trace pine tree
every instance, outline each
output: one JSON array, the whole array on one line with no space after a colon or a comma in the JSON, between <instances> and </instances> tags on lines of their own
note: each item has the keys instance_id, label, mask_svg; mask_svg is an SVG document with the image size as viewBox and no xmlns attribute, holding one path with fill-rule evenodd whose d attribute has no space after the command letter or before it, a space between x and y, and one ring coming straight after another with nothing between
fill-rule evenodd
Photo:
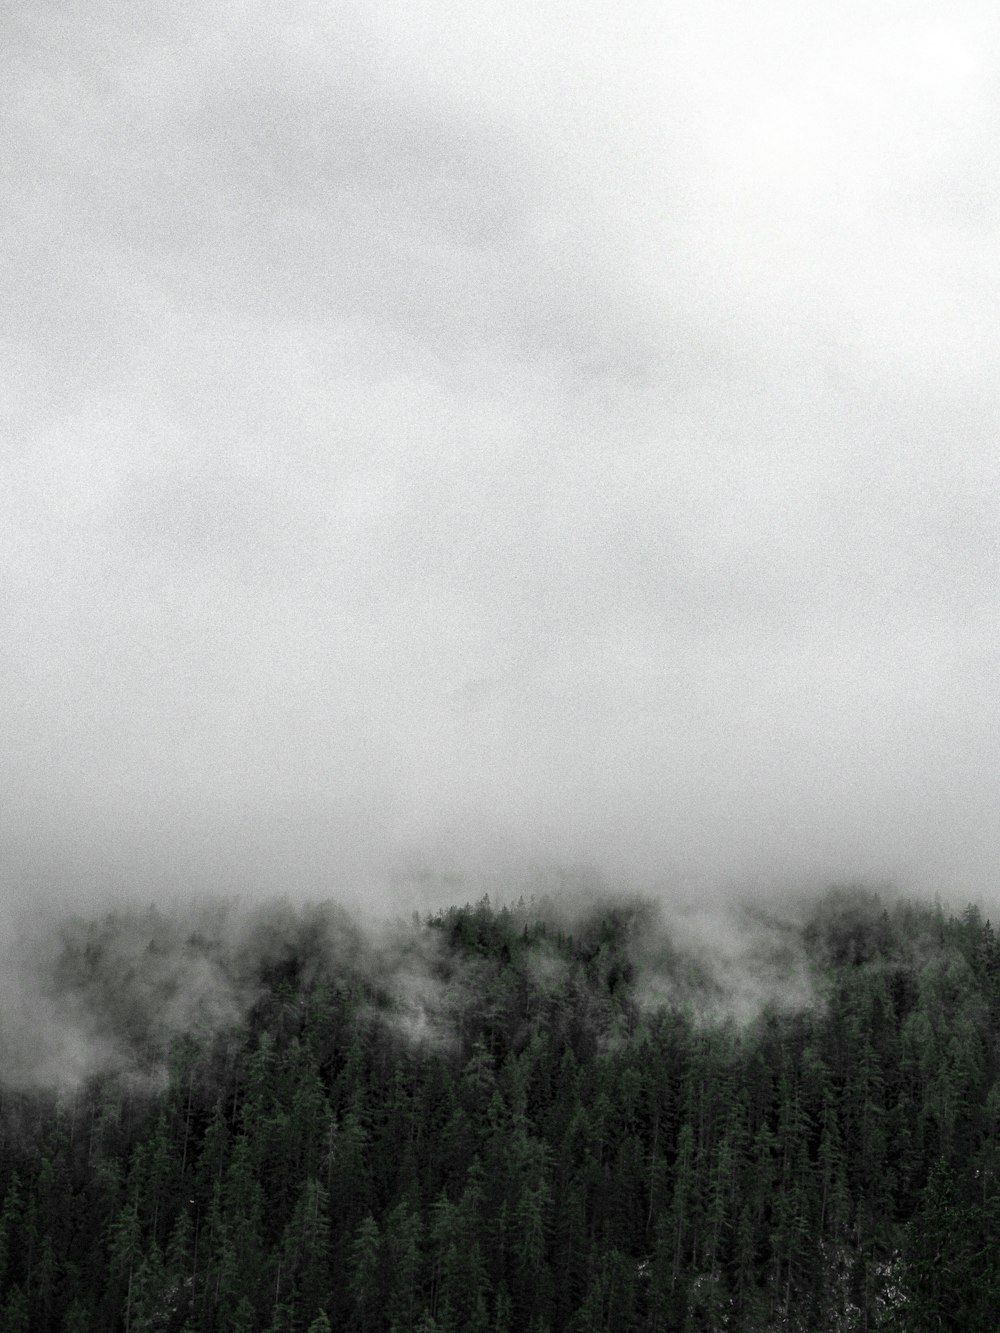
<instances>
[{"instance_id":1,"label":"pine tree","mask_svg":"<svg viewBox=\"0 0 1000 1333\"><path fill-rule=\"evenodd\" d=\"M109 1271L114 1295L124 1323L125 1333L131 1333L135 1301L135 1274L142 1257L141 1234L137 1207L134 1201L123 1205L112 1228L109 1261Z\"/></svg>"},{"instance_id":2,"label":"pine tree","mask_svg":"<svg viewBox=\"0 0 1000 1333\"><path fill-rule=\"evenodd\" d=\"M359 1326L363 1333L368 1333L375 1303L379 1296L379 1274L382 1239L379 1226L372 1214L368 1213L359 1224L351 1245L350 1268L350 1283L357 1310Z\"/></svg>"},{"instance_id":3,"label":"pine tree","mask_svg":"<svg viewBox=\"0 0 1000 1333\"><path fill-rule=\"evenodd\" d=\"M0 1311L0 1327L6 1333L31 1333L29 1305L26 1295L20 1285L14 1285L10 1289Z\"/></svg>"},{"instance_id":4,"label":"pine tree","mask_svg":"<svg viewBox=\"0 0 1000 1333\"><path fill-rule=\"evenodd\" d=\"M6 1286L17 1255L17 1247L23 1207L19 1175L15 1169L4 1197L3 1207L0 1211L0 1291Z\"/></svg>"},{"instance_id":5,"label":"pine tree","mask_svg":"<svg viewBox=\"0 0 1000 1333\"><path fill-rule=\"evenodd\" d=\"M288 1293L293 1311L314 1311L325 1303L329 1287L330 1237L327 1194L325 1188L316 1179L309 1179L303 1185L291 1219L285 1230L281 1256L281 1265L275 1286L278 1293Z\"/></svg>"},{"instance_id":6,"label":"pine tree","mask_svg":"<svg viewBox=\"0 0 1000 1333\"><path fill-rule=\"evenodd\" d=\"M404 1198L389 1214L386 1221L382 1248L384 1263L382 1282L386 1316L391 1328L409 1329L415 1322L418 1307L422 1225L420 1217Z\"/></svg>"}]
</instances>

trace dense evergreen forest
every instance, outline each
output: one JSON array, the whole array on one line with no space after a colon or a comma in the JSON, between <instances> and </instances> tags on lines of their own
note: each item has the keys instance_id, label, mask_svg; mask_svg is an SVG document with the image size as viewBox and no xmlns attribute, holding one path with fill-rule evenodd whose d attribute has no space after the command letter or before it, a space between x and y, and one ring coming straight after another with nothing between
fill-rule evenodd
<instances>
[{"instance_id":1,"label":"dense evergreen forest","mask_svg":"<svg viewBox=\"0 0 1000 1333\"><path fill-rule=\"evenodd\" d=\"M0 1327L7 1333L254 1333L405 1333L579 1333L688 1330L996 1330L1000 1305L1000 941L982 916L838 889L804 907L791 923L756 924L770 987L755 1005L734 1005L724 976L643 903L599 903L573 917L539 907L456 907L376 939L331 906L261 913L240 934L205 913L194 924L153 911L64 924L46 955L38 1002L77 1036L74 1076L29 1075L22 1051L0 1093Z\"/></svg>"}]
</instances>

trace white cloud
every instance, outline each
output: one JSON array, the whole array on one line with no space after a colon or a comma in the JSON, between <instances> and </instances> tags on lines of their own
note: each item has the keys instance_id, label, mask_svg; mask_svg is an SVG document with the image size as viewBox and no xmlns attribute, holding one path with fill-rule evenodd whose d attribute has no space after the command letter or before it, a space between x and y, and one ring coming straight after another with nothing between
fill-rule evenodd
<instances>
[{"instance_id":1,"label":"white cloud","mask_svg":"<svg viewBox=\"0 0 1000 1333\"><path fill-rule=\"evenodd\" d=\"M430 863L484 870L502 860L586 860L647 879L894 874L964 893L988 893L999 867L987 833L996 787L997 450L995 378L997 98L989 76L998 26L983 7L651 5L323 5L290 0L271 7L22 7L5 20L3 300L11 391L3 420L4 715L10 876L132 884L375 885Z\"/></svg>"}]
</instances>

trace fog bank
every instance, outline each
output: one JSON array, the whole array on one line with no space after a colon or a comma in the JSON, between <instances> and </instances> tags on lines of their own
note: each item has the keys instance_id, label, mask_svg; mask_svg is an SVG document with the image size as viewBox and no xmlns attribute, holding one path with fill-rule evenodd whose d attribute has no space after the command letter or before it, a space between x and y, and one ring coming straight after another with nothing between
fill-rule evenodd
<instances>
[{"instance_id":1,"label":"fog bank","mask_svg":"<svg viewBox=\"0 0 1000 1333\"><path fill-rule=\"evenodd\" d=\"M340 897L383 913L584 868L653 895L711 898L859 878L949 896L995 899L999 863L997 312L998 23L980 3L854 6L608 5L393 3L162 6L101 0L85 7L13 3L0 21L4 404L0 407L0 875L7 904L168 900L182 893Z\"/></svg>"}]
</instances>

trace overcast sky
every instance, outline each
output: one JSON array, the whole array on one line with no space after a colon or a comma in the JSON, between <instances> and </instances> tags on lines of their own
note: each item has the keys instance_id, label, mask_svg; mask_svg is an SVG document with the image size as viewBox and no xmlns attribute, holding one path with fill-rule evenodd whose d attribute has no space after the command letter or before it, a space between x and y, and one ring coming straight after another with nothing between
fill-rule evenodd
<instances>
[{"instance_id":1,"label":"overcast sky","mask_svg":"<svg viewBox=\"0 0 1000 1333\"><path fill-rule=\"evenodd\" d=\"M578 865L670 894L862 877L996 902L1000 883L1000 434L1000 27L995 4L664 0L274 0L270 3L12 0L0 21L0 326L2 337L0 536L0 853L10 896L43 890L74 902L101 888L148 897L185 887L405 899L422 885L461 897L483 877Z\"/></svg>"}]
</instances>

